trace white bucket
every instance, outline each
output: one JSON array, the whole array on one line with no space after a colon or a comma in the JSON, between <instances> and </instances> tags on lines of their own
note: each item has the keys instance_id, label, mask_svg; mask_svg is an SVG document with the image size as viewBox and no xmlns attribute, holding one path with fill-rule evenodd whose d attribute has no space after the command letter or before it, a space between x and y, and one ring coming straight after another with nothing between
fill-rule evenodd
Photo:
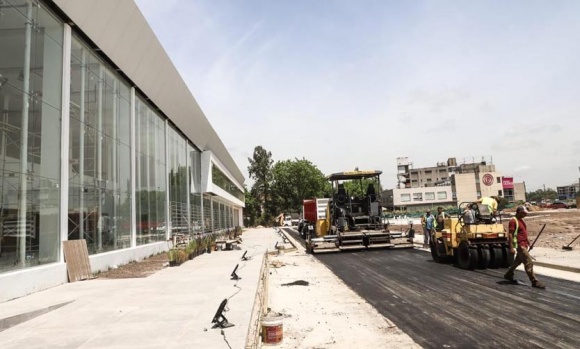
<instances>
[{"instance_id":1,"label":"white bucket","mask_svg":"<svg viewBox=\"0 0 580 349\"><path fill-rule=\"evenodd\" d=\"M276 345L281 343L283 339L283 315L276 313L269 313L261 320L262 332L262 343L265 345Z\"/></svg>"}]
</instances>

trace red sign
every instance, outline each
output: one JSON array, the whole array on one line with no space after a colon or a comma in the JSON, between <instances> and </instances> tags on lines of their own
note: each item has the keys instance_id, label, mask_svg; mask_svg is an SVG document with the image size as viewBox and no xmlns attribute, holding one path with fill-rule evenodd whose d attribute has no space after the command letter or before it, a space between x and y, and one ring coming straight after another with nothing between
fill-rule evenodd
<instances>
[{"instance_id":1,"label":"red sign","mask_svg":"<svg viewBox=\"0 0 580 349\"><path fill-rule=\"evenodd\" d=\"M513 177L503 177L502 180L503 189L514 189Z\"/></svg>"},{"instance_id":2,"label":"red sign","mask_svg":"<svg viewBox=\"0 0 580 349\"><path fill-rule=\"evenodd\" d=\"M487 186L491 186L494 182L494 176L488 173L482 177L482 182Z\"/></svg>"}]
</instances>

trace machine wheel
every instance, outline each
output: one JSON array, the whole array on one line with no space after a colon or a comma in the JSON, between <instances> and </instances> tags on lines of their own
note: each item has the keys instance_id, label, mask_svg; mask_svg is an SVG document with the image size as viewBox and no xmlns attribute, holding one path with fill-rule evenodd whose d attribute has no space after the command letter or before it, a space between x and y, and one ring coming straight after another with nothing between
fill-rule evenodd
<instances>
[{"instance_id":1,"label":"machine wheel","mask_svg":"<svg viewBox=\"0 0 580 349\"><path fill-rule=\"evenodd\" d=\"M487 268L490 263L490 251L487 245L482 245L477 247L478 259L477 268L482 269L483 269Z\"/></svg>"},{"instance_id":2,"label":"machine wheel","mask_svg":"<svg viewBox=\"0 0 580 349\"><path fill-rule=\"evenodd\" d=\"M442 242L438 242L435 238L430 241L430 249L433 260L437 263L443 263L450 262L453 260L453 256L450 256L446 254L445 246L444 246Z\"/></svg>"},{"instance_id":3,"label":"machine wheel","mask_svg":"<svg viewBox=\"0 0 580 349\"><path fill-rule=\"evenodd\" d=\"M505 268L509 268L513 262L515 257L515 255L512 255L509 251L509 250L508 246L504 244L501 248L502 250L502 265L501 267Z\"/></svg>"},{"instance_id":4,"label":"machine wheel","mask_svg":"<svg viewBox=\"0 0 580 349\"><path fill-rule=\"evenodd\" d=\"M471 248L466 242L462 242L458 248L458 258L457 258L459 266L462 269L473 270L478 263L478 253L476 248Z\"/></svg>"},{"instance_id":5,"label":"machine wheel","mask_svg":"<svg viewBox=\"0 0 580 349\"><path fill-rule=\"evenodd\" d=\"M490 245L489 249L490 253L490 260L489 267L492 268L498 268L502 267L503 263L503 253L501 247Z\"/></svg>"},{"instance_id":6,"label":"machine wheel","mask_svg":"<svg viewBox=\"0 0 580 349\"><path fill-rule=\"evenodd\" d=\"M431 255L433 259L436 263L442 263L442 261L437 250L437 244L436 242L432 240L430 243L430 249Z\"/></svg>"}]
</instances>

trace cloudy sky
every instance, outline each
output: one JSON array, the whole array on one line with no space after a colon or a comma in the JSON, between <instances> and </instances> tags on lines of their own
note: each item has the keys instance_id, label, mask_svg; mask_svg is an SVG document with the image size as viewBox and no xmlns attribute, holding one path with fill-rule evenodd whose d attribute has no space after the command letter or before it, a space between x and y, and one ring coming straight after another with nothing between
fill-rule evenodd
<instances>
[{"instance_id":1,"label":"cloudy sky","mask_svg":"<svg viewBox=\"0 0 580 349\"><path fill-rule=\"evenodd\" d=\"M305 157L326 174L358 168L383 170L383 187L390 188L396 185L396 157L409 157L415 167L432 166L449 158L492 157L497 170L527 184L527 190L571 184L580 177L580 1L488 0L483 1L403 0L260 0L135 0L207 116L245 175L254 147L260 145L271 152L275 161Z\"/></svg>"}]
</instances>

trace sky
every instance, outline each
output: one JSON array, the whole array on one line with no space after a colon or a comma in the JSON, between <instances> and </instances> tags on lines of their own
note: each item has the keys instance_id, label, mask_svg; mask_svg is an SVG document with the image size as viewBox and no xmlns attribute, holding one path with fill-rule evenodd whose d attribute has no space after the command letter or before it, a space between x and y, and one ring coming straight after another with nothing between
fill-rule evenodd
<instances>
[{"instance_id":1,"label":"sky","mask_svg":"<svg viewBox=\"0 0 580 349\"><path fill-rule=\"evenodd\" d=\"M397 1L381 0L135 0L139 7L212 125L247 179L248 159L258 145L271 152L274 161L306 158L325 174L358 169L381 169L383 189L396 187L397 157L408 157L415 168L433 166L454 156L459 161L480 157L491 157L497 171L517 182L526 181L527 191L573 184L580 178L580 1L492 0L401 0Z\"/></svg>"}]
</instances>

